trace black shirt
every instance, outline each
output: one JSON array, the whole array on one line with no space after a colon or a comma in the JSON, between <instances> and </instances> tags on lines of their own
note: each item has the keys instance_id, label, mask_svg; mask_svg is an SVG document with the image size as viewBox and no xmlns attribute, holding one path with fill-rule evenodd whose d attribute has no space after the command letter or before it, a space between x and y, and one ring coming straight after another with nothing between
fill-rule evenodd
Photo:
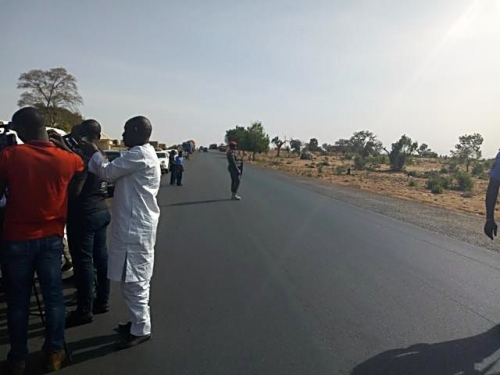
<instances>
[{"instance_id":1,"label":"black shirt","mask_svg":"<svg viewBox=\"0 0 500 375\"><path fill-rule=\"evenodd\" d=\"M89 159L84 156L84 161L86 169L84 173L77 178L86 178L80 194L77 198L69 202L69 214L86 214L91 213L105 209L108 209L106 202L107 194L107 184L94 174L88 171L88 165Z\"/></svg>"}]
</instances>

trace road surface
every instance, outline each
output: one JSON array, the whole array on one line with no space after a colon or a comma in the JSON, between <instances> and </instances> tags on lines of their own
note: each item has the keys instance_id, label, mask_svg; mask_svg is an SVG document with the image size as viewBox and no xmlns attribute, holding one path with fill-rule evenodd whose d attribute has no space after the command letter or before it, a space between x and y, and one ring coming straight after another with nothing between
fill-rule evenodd
<instances>
[{"instance_id":1,"label":"road surface","mask_svg":"<svg viewBox=\"0 0 500 375\"><path fill-rule=\"evenodd\" d=\"M431 375L500 373L497 362L500 345L500 263L498 255L347 204L321 195L295 178L250 166L246 168L241 190L242 202L229 201L229 177L223 155L216 152L198 154L186 164L185 187L170 187L166 177L159 196L162 214L158 235L154 280L152 284L151 307L153 322L153 341L128 351L116 352L113 345L116 336L111 329L125 316L119 290L115 286L112 297L113 311L97 317L91 325L67 330L68 342L74 353L75 364L64 369L60 374L149 374L182 374L335 375L420 374ZM42 342L39 320L33 316L30 343L32 354L29 367L36 368ZM5 321L5 306L0 304L0 356L4 358L8 349Z\"/></svg>"}]
</instances>

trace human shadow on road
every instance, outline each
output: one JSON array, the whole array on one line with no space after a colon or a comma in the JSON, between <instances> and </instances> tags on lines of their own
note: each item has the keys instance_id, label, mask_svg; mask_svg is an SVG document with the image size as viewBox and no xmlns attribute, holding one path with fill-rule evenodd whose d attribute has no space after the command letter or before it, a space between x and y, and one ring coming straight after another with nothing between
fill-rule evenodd
<instances>
[{"instance_id":1,"label":"human shadow on road","mask_svg":"<svg viewBox=\"0 0 500 375\"><path fill-rule=\"evenodd\" d=\"M116 341L120 338L119 334L110 334L112 335L99 336L81 340L80 341L68 343L69 349L72 353L73 365L94 359L106 356L116 351Z\"/></svg>"},{"instance_id":2,"label":"human shadow on road","mask_svg":"<svg viewBox=\"0 0 500 375\"><path fill-rule=\"evenodd\" d=\"M192 205L205 204L221 202L232 201L232 199L215 199L213 200L196 201L188 202L176 203L172 204L162 205L159 207L167 207L186 206Z\"/></svg>"},{"instance_id":3,"label":"human shadow on road","mask_svg":"<svg viewBox=\"0 0 500 375\"><path fill-rule=\"evenodd\" d=\"M418 344L402 349L390 350L377 355L360 364L353 369L350 375L462 375L487 375L500 374L500 326L496 326L486 332L476 336L434 344Z\"/></svg>"}]
</instances>

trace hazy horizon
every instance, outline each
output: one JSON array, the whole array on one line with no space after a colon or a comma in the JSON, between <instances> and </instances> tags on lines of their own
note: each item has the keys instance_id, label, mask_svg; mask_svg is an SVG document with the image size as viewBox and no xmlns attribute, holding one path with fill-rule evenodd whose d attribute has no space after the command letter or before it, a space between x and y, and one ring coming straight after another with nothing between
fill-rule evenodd
<instances>
[{"instance_id":1,"label":"hazy horizon","mask_svg":"<svg viewBox=\"0 0 500 375\"><path fill-rule=\"evenodd\" d=\"M123 124L130 117L141 114L150 118L154 127L154 138L170 145L194 138L199 146L223 142L225 130L238 125L247 126L253 121L260 120L270 135L304 140L316 137L321 145L348 137L356 130L372 130L387 147L404 133L441 154L448 154L462 134L479 132L485 139L483 155L492 158L500 147L500 133L493 130L500 120L500 70L500 2L493 0L349 1L257 0L245 3L222 0L177 2L148 0L140 2L122 1L116 4L92 0L79 3L55 0L45 2L5 0L0 3L2 68L0 76L0 119L8 120L17 108L20 90L15 89L19 75L32 69L48 69L61 66L76 77L84 103L80 110L84 117L97 119L110 136L121 138Z\"/></svg>"}]
</instances>

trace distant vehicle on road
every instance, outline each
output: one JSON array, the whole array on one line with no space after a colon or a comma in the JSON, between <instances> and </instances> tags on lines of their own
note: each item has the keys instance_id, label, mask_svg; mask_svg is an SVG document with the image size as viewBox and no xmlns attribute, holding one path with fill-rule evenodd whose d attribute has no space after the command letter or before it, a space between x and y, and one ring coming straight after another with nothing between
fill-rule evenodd
<instances>
[{"instance_id":1,"label":"distant vehicle on road","mask_svg":"<svg viewBox=\"0 0 500 375\"><path fill-rule=\"evenodd\" d=\"M210 144L209 149L212 150L216 150L218 149L218 145L216 144Z\"/></svg>"},{"instance_id":2,"label":"distant vehicle on road","mask_svg":"<svg viewBox=\"0 0 500 375\"><path fill-rule=\"evenodd\" d=\"M209 151L207 147L203 147L203 152L208 152Z\"/></svg>"},{"instance_id":3,"label":"distant vehicle on road","mask_svg":"<svg viewBox=\"0 0 500 375\"><path fill-rule=\"evenodd\" d=\"M161 169L161 173L163 174L167 174L168 173L170 169L169 160L168 156L167 151L157 151L156 153L160 162Z\"/></svg>"}]
</instances>

